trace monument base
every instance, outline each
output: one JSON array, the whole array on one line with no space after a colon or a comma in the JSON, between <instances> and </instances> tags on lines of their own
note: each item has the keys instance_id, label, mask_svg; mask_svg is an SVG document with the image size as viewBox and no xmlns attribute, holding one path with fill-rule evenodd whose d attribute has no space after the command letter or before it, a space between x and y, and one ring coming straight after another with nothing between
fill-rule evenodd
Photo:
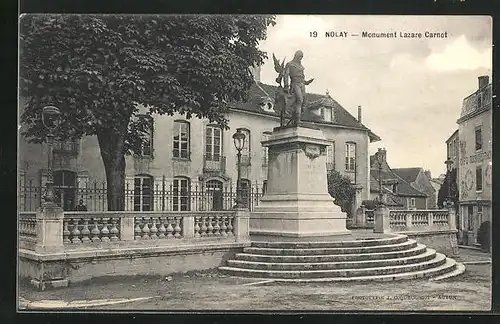
<instances>
[{"instance_id":1,"label":"monument base","mask_svg":"<svg viewBox=\"0 0 500 324\"><path fill-rule=\"evenodd\" d=\"M331 143L325 139L321 130L311 128L293 127L275 129L270 139L262 144L269 147L268 186L268 191L251 214L250 221L250 234L289 237L311 237L345 235L351 233L346 228L346 215L341 211L340 207L334 204L333 199L328 193L326 175L326 146Z\"/></svg>"}]
</instances>

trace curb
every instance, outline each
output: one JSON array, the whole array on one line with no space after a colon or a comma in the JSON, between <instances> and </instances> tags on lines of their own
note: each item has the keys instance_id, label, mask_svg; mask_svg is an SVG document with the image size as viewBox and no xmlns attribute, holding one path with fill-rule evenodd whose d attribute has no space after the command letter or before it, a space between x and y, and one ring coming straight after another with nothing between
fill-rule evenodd
<instances>
[{"instance_id":1,"label":"curb","mask_svg":"<svg viewBox=\"0 0 500 324\"><path fill-rule=\"evenodd\" d=\"M465 261L461 262L462 264L467 265L479 265L492 264L492 261L490 260L485 260L483 261Z\"/></svg>"}]
</instances>

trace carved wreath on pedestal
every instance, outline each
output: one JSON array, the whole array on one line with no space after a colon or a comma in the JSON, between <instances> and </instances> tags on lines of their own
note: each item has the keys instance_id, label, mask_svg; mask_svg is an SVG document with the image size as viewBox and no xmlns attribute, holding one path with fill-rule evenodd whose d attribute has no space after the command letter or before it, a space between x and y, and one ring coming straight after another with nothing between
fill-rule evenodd
<instances>
[{"instance_id":1,"label":"carved wreath on pedestal","mask_svg":"<svg viewBox=\"0 0 500 324\"><path fill-rule=\"evenodd\" d=\"M310 145L304 144L306 145L302 145L302 149L307 157L312 160L320 156L325 154L325 147L321 147L316 145Z\"/></svg>"}]
</instances>

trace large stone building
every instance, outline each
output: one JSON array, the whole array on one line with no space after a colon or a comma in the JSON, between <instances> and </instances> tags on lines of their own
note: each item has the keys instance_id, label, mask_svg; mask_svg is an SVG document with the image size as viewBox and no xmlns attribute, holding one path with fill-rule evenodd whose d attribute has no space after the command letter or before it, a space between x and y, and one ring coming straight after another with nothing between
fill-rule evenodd
<instances>
[{"instance_id":1,"label":"large stone building","mask_svg":"<svg viewBox=\"0 0 500 324\"><path fill-rule=\"evenodd\" d=\"M250 197L253 192L261 194L265 189L267 174L267 151L261 144L279 124L278 115L273 106L276 87L261 83L256 72L256 82L250 90L250 101L232 105L228 113L229 129L225 130L204 120L195 118L187 119L183 115L165 116L152 116L150 137L145 139L141 154L126 157L126 210L183 210L227 208L233 203L232 199L224 200L224 192L233 191L237 177L236 150L234 146L232 136L235 131L240 130L247 136L242 154L241 173L243 191ZM306 100L310 108L302 115L305 123L320 128L331 144L327 151L327 168L336 170L349 177L357 189L355 208L370 196L370 171L368 145L381 139L361 123L361 107L357 119L328 95L308 94ZM89 209L106 209L105 173L96 136L85 137L74 143L59 143L54 150L54 163L53 167L54 181L58 189L61 205L68 210L72 210L79 199L83 199ZM47 150L45 145L28 144L21 137L19 150L20 180L20 208L32 210L40 205L40 186L44 187L46 180ZM210 193L208 202L197 193Z\"/></svg>"},{"instance_id":2,"label":"large stone building","mask_svg":"<svg viewBox=\"0 0 500 324\"><path fill-rule=\"evenodd\" d=\"M478 88L475 92L464 98L460 115L457 121L458 127L458 133L453 135L446 141L448 149L448 157L457 162L457 183L459 190L459 239L465 244L474 245L477 241L477 232L481 224L486 221L491 221L492 213L491 207L492 203L491 173L492 161L492 87L487 76L480 76Z\"/></svg>"}]
</instances>

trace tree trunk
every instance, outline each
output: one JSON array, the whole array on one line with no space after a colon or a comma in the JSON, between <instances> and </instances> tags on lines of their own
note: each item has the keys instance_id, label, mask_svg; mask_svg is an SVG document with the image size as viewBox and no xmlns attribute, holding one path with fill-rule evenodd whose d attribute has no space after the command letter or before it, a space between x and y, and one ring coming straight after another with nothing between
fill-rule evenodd
<instances>
[{"instance_id":1,"label":"tree trunk","mask_svg":"<svg viewBox=\"0 0 500 324\"><path fill-rule=\"evenodd\" d=\"M105 169L107 184L107 199L108 211L123 211L125 208L125 133L110 130L106 130L97 134L101 155Z\"/></svg>"}]
</instances>

